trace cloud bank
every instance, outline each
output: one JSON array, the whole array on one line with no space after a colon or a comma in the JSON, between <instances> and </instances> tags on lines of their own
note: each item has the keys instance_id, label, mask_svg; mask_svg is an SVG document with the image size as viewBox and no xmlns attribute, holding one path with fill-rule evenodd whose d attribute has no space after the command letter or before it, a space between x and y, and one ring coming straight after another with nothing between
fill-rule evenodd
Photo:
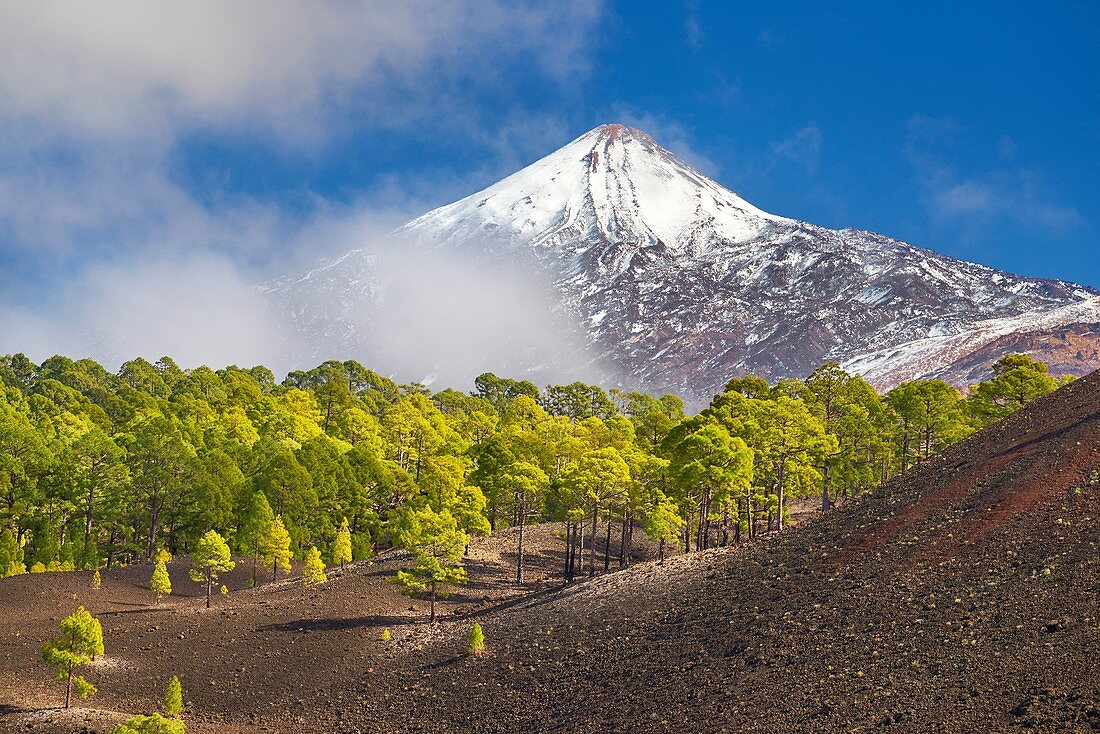
<instances>
[{"instance_id":1,"label":"cloud bank","mask_svg":"<svg viewBox=\"0 0 1100 734\"><path fill-rule=\"evenodd\" d=\"M182 146L209 137L236 140L271 154L310 158L353 131L410 128L440 115L454 121L456 135L490 151L482 177L513 166L526 150L558 132L544 116L515 112L488 129L463 109L463 95L498 93L517 66L544 85L568 85L587 74L591 33L603 10L595 0L573 0L564 7L502 0L280 2L72 3L0 4L0 322L0 353L24 351L37 360L56 353L95 357L114 367L125 357L171 354L183 364L278 362L271 349L283 324L267 310L253 286L273 275L364 244L426 209L440 191L468 194L469 180L389 181L334 202L304 190L294 203L237 193L228 182L204 179L200 187L179 171Z\"/></svg>"}]
</instances>

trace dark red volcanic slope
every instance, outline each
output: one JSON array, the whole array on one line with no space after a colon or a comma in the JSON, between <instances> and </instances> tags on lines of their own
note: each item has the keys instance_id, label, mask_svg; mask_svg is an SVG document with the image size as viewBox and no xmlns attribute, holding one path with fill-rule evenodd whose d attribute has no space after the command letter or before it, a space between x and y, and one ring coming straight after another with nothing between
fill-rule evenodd
<instances>
[{"instance_id":1,"label":"dark red volcanic slope","mask_svg":"<svg viewBox=\"0 0 1100 734\"><path fill-rule=\"evenodd\" d=\"M662 567L646 564L483 621L491 651L483 657L464 656L455 642L432 663L404 674L388 693L364 686L344 703L350 720L396 730L437 731L941 731L1100 730L1100 376L1099 372L1064 388L839 511L758 546L680 557Z\"/></svg>"}]
</instances>

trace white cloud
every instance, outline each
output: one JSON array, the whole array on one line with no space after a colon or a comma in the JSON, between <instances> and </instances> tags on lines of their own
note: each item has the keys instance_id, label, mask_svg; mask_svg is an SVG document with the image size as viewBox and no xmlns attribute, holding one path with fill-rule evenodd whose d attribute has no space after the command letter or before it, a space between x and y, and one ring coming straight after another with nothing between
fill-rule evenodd
<instances>
[{"instance_id":1,"label":"white cloud","mask_svg":"<svg viewBox=\"0 0 1100 734\"><path fill-rule=\"evenodd\" d=\"M211 0L77 3L44 0L36 3L0 3L0 259L32 277L6 279L0 297L0 352L23 351L42 357L55 352L88 354L112 364L128 356L172 354L182 363L274 361L275 327L257 300L252 284L369 242L445 197L465 195L474 181L504 172L562 134L561 119L518 112L512 72L521 65L527 78L568 91L586 74L591 34L602 12L600 0L573 0L552 6L503 0L309 1L302 0L217 2ZM313 160L332 154L324 145L359 130L413 129L427 120L445 120L455 139L487 152L483 167L467 178L445 170L432 177L382 180L337 202L303 190L291 209L278 201L247 196L214 179L198 187L176 174L181 144L207 135L234 136L258 149ZM507 101L503 120L485 121L468 98L485 92Z\"/></svg>"},{"instance_id":2,"label":"white cloud","mask_svg":"<svg viewBox=\"0 0 1100 734\"><path fill-rule=\"evenodd\" d=\"M204 251L184 257L160 258L88 269L45 307L36 310L0 303L0 320L6 325L0 332L0 354L21 351L38 361L58 352L74 357L92 357L114 368L127 358L141 355L153 360L167 353L183 365L279 363L272 346L279 344L280 323L268 312L263 298L231 262L218 255Z\"/></svg>"},{"instance_id":3,"label":"white cloud","mask_svg":"<svg viewBox=\"0 0 1100 734\"><path fill-rule=\"evenodd\" d=\"M429 0L330 2L244 0L228 3L212 0L78 3L44 0L35 3L0 3L0 95L5 113L53 122L94 136L117 136L190 124L255 125L293 136L323 134L334 109L354 108L372 115L407 114L409 106L428 104L451 80L493 78L502 60L521 56L550 76L562 79L583 65L587 29L600 12L597 3L575 0L565 9L493 0L439 3Z\"/></svg>"}]
</instances>

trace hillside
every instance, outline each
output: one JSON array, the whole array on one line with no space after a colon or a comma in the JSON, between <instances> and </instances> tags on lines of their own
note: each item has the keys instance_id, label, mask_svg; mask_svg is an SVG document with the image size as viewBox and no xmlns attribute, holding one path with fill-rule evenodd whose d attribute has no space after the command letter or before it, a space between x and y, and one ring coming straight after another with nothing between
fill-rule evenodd
<instances>
[{"instance_id":1,"label":"hillside","mask_svg":"<svg viewBox=\"0 0 1100 734\"><path fill-rule=\"evenodd\" d=\"M534 577L525 598L507 584L511 540L497 537L474 542L471 585L448 602L437 628L415 623L426 605L400 597L384 579L401 564L395 554L357 565L322 587L306 590L294 582L245 589L246 567L233 572L232 593L207 613L177 566L173 581L187 596L151 609L142 566L109 573L99 592L87 589L87 574L30 575L0 580L0 729L11 731L102 731L121 715L37 711L58 701L58 687L36 661L38 645L78 599L103 616L109 656L94 673L102 692L94 707L136 712L156 705L163 677L179 671L190 703L189 731L249 732L404 731L684 731L702 728L735 731L1086 731L1100 724L1100 372L1062 388L835 512L755 545L678 556L661 565L650 561L557 591L551 579L561 559L555 529L544 526L532 540ZM465 632L474 618L484 626L489 650L479 657L465 654ZM393 643L377 640L383 626L394 629Z\"/></svg>"},{"instance_id":2,"label":"hillside","mask_svg":"<svg viewBox=\"0 0 1100 734\"><path fill-rule=\"evenodd\" d=\"M410 690L391 702L359 698L360 721L382 718L395 728L444 731L687 731L701 727L734 731L946 731L1087 730L1100 728L1100 378L1096 373L1052 394L845 508L755 547L684 556L663 566L639 566L524 609L514 609L484 625L494 647L486 659L457 658L406 677ZM425 715L430 709L457 712L433 722Z\"/></svg>"},{"instance_id":3,"label":"hillside","mask_svg":"<svg viewBox=\"0 0 1100 734\"><path fill-rule=\"evenodd\" d=\"M495 339L485 341L483 367L505 365L538 381L557 378L554 368L591 372L595 381L655 392L677 392L693 403L707 401L732 375L753 374L772 380L805 376L825 360L839 361L880 388L923 376L943 376L962 386L986 376L995 359L1017 348L1041 355L1067 373L1082 375L1100 366L1094 351L1100 340L1100 301L1095 290L1069 282L1023 277L955 259L869 231L830 229L765 212L680 160L643 131L613 123L599 127L484 190L415 218L392 235L394 253L371 242L334 260L272 282L264 288L295 332L292 360L296 365L336 353L397 370L393 353L413 353L419 366L436 364L439 358L422 344L426 316L437 320L490 292L491 312L522 310L542 285L550 294L523 319L503 320L478 310L448 326L476 340L491 322ZM446 271L418 299L419 309L393 302L440 266ZM1071 327L1073 339L1045 338ZM531 341L533 328L550 346ZM549 309L556 319L534 318ZM407 265L415 247L417 267ZM476 373L448 377L470 380Z\"/></svg>"}]
</instances>

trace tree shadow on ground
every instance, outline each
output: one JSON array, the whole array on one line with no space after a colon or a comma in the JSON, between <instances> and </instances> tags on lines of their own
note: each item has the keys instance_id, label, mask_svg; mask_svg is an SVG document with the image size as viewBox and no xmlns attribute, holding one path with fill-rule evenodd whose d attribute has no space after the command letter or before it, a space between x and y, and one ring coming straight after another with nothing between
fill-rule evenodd
<instances>
[{"instance_id":1,"label":"tree shadow on ground","mask_svg":"<svg viewBox=\"0 0 1100 734\"><path fill-rule=\"evenodd\" d=\"M343 618L303 619L260 626L256 631L267 632L309 632L342 631L364 627L397 627L410 625L427 619L427 615L406 616L388 615L369 615L361 617Z\"/></svg>"}]
</instances>

